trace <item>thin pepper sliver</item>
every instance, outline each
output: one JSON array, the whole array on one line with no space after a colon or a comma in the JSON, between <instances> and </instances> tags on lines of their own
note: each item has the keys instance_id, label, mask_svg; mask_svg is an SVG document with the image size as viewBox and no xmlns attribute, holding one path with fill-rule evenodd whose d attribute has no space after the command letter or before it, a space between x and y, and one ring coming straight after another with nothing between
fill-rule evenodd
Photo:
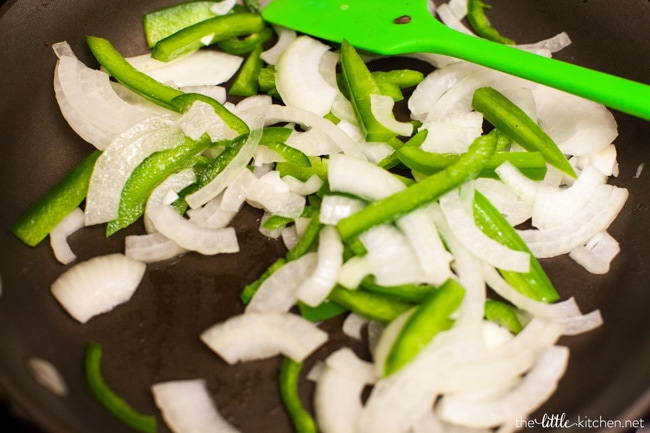
<instances>
[{"instance_id":1,"label":"thin pepper sliver","mask_svg":"<svg viewBox=\"0 0 650 433\"><path fill-rule=\"evenodd\" d=\"M340 235L344 241L348 241L369 229L377 225L391 222L403 215L423 205L433 202L449 191L478 176L494 153L496 147L497 139L492 133L477 138L472 144L466 153L455 163L442 170L411 185L405 189L380 200L371 203L358 212L339 221L337 225Z\"/></svg>"},{"instance_id":2,"label":"thin pepper sliver","mask_svg":"<svg viewBox=\"0 0 650 433\"><path fill-rule=\"evenodd\" d=\"M97 158L101 155L101 151L97 150L89 155L76 166L35 204L16 221L10 227L11 232L29 246L36 246L71 212L82 203L86 196L90 180Z\"/></svg>"},{"instance_id":3,"label":"thin pepper sliver","mask_svg":"<svg viewBox=\"0 0 650 433\"><path fill-rule=\"evenodd\" d=\"M229 91L229 95L244 96L242 97L258 95L259 83L258 78L263 65L263 61L260 57L264 47L260 44L257 44L253 49L245 60L236 77Z\"/></svg>"},{"instance_id":4,"label":"thin pepper sliver","mask_svg":"<svg viewBox=\"0 0 650 433\"><path fill-rule=\"evenodd\" d=\"M523 328L522 324L514 308L510 305L498 300L489 299L485 301L484 314L486 319L506 328L513 334L518 334Z\"/></svg>"},{"instance_id":5,"label":"thin pepper sliver","mask_svg":"<svg viewBox=\"0 0 650 433\"><path fill-rule=\"evenodd\" d=\"M312 416L304 407L300 399L298 392L298 383L303 364L292 360L292 359L285 357L282 362L279 384L281 398L286 409L290 417L296 433L317 433L318 431L316 424Z\"/></svg>"},{"instance_id":6,"label":"thin pepper sliver","mask_svg":"<svg viewBox=\"0 0 650 433\"><path fill-rule=\"evenodd\" d=\"M157 430L157 422L155 416L141 414L134 409L121 397L113 392L104 381L101 371L102 345L92 342L87 348L84 361L86 379L89 386L93 393L103 405L117 417L130 426L140 431L147 433L155 433Z\"/></svg>"},{"instance_id":7,"label":"thin pepper sliver","mask_svg":"<svg viewBox=\"0 0 650 433\"><path fill-rule=\"evenodd\" d=\"M514 250L527 252L531 257L530 270L525 273L498 269L500 273L506 281L521 293L535 300L546 302L553 302L559 299L559 295L539 262L530 251L528 247L513 227L484 195L475 189L473 204L473 212L476 225L489 237Z\"/></svg>"},{"instance_id":8,"label":"thin pepper sliver","mask_svg":"<svg viewBox=\"0 0 650 433\"><path fill-rule=\"evenodd\" d=\"M573 168L555 142L542 128L519 107L495 89L490 87L484 87L476 90L473 95L472 106L476 111L483 113L484 117L501 132L528 151L539 151L548 163L575 179L576 174Z\"/></svg>"},{"instance_id":9,"label":"thin pepper sliver","mask_svg":"<svg viewBox=\"0 0 650 433\"><path fill-rule=\"evenodd\" d=\"M479 35L491 41L509 45L515 44L515 41L500 34L500 32L495 28L492 25L485 13L485 9L491 7L481 0L468 0L467 5L467 20L474 31Z\"/></svg>"},{"instance_id":10,"label":"thin pepper sliver","mask_svg":"<svg viewBox=\"0 0 650 433\"><path fill-rule=\"evenodd\" d=\"M333 288L328 297L328 299L345 308L365 318L383 323L388 323L413 306L413 304L405 302L395 297L379 293L368 291L362 289L350 290L337 285Z\"/></svg>"}]
</instances>

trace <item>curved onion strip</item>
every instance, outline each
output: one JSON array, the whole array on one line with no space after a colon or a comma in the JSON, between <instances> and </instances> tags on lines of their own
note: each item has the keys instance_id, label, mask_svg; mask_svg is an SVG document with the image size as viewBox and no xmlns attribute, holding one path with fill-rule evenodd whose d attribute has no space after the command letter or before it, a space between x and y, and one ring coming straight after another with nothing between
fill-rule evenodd
<instances>
[{"instance_id":1,"label":"curved onion strip","mask_svg":"<svg viewBox=\"0 0 650 433\"><path fill-rule=\"evenodd\" d=\"M67 264L73 262L76 258L76 256L68 244L67 239L71 234L84 227L84 212L79 208L75 208L72 212L65 217L50 233L50 244L55 256L60 263Z\"/></svg>"},{"instance_id":2,"label":"curved onion strip","mask_svg":"<svg viewBox=\"0 0 650 433\"><path fill-rule=\"evenodd\" d=\"M340 269L337 281L340 285L348 289L353 290L357 288L365 277L374 273L375 269L373 263L364 256L363 257L355 256L344 262Z\"/></svg>"},{"instance_id":3,"label":"curved onion strip","mask_svg":"<svg viewBox=\"0 0 650 433\"><path fill-rule=\"evenodd\" d=\"M266 50L261 54L261 58L269 65L275 65L282 53L293 41L297 37L297 33L293 30L281 26L273 25L273 26L278 38L276 43L270 48Z\"/></svg>"},{"instance_id":4,"label":"curved onion strip","mask_svg":"<svg viewBox=\"0 0 650 433\"><path fill-rule=\"evenodd\" d=\"M66 396L69 392L68 386L60 371L50 362L41 358L35 357L30 357L27 363L27 366L31 375L35 381L49 391L58 396Z\"/></svg>"},{"instance_id":5,"label":"curved onion strip","mask_svg":"<svg viewBox=\"0 0 650 433\"><path fill-rule=\"evenodd\" d=\"M392 131L401 136L410 136L413 131L413 124L406 122L401 122L396 120L393 113L394 101L391 96L384 95L370 94L370 104L371 112L378 122L391 131Z\"/></svg>"},{"instance_id":6,"label":"curved onion strip","mask_svg":"<svg viewBox=\"0 0 650 433\"><path fill-rule=\"evenodd\" d=\"M151 388L156 406L160 409L165 422L174 433L238 433L238 430L231 425L219 412L207 389L207 382L203 379L190 379L165 382L154 384Z\"/></svg>"},{"instance_id":7,"label":"curved onion strip","mask_svg":"<svg viewBox=\"0 0 650 433\"><path fill-rule=\"evenodd\" d=\"M466 152L472 142L482 134L483 127L483 115L476 111L453 114L441 120L426 121L421 127L429 132L421 147L425 151L441 153L461 153Z\"/></svg>"},{"instance_id":8,"label":"curved onion strip","mask_svg":"<svg viewBox=\"0 0 650 433\"><path fill-rule=\"evenodd\" d=\"M343 322L342 327L342 332L346 335L352 338L360 341L362 337L363 328L368 324L368 319L354 313L350 313Z\"/></svg>"},{"instance_id":9,"label":"curved onion strip","mask_svg":"<svg viewBox=\"0 0 650 433\"><path fill-rule=\"evenodd\" d=\"M301 108L319 116L323 116L330 111L338 90L325 80L320 71L321 61L325 53L329 50L329 46L306 35L302 35L296 38L284 51L279 58L276 65L276 88L286 106Z\"/></svg>"},{"instance_id":10,"label":"curved onion strip","mask_svg":"<svg viewBox=\"0 0 650 433\"><path fill-rule=\"evenodd\" d=\"M125 238L125 249L124 254L131 259L140 261L144 263L152 263L169 259L185 253L187 250L181 247L172 240L159 233L150 233L142 235L130 235Z\"/></svg>"},{"instance_id":11,"label":"curved onion strip","mask_svg":"<svg viewBox=\"0 0 650 433\"><path fill-rule=\"evenodd\" d=\"M569 36L566 32L561 32L552 37L528 44L517 44L516 47L523 50L535 52L546 51L550 53L555 53L560 51L565 48L571 44L571 40Z\"/></svg>"},{"instance_id":12,"label":"curved onion strip","mask_svg":"<svg viewBox=\"0 0 650 433\"><path fill-rule=\"evenodd\" d=\"M120 253L103 256L99 256L78 264L64 272L51 286L52 293L60 304L64 307L71 316L83 324L94 316L111 310L116 306L129 300L138 286L144 274L146 264L128 258Z\"/></svg>"},{"instance_id":13,"label":"curved onion strip","mask_svg":"<svg viewBox=\"0 0 650 433\"><path fill-rule=\"evenodd\" d=\"M216 15L224 15L231 11L237 2L237 0L221 0L217 2L210 7L210 11Z\"/></svg>"},{"instance_id":14,"label":"curved onion strip","mask_svg":"<svg viewBox=\"0 0 650 433\"><path fill-rule=\"evenodd\" d=\"M296 290L313 272L316 267L318 258L316 253L308 253L298 259L288 262L279 269L274 272L262 283L245 309L246 313L256 312L261 313L287 313L297 301Z\"/></svg>"},{"instance_id":15,"label":"curved onion strip","mask_svg":"<svg viewBox=\"0 0 650 433\"><path fill-rule=\"evenodd\" d=\"M617 256L620 251L620 245L608 232L604 231L597 234L593 237L583 246L578 246L569 253L569 257L585 268L588 271L595 274L604 274L609 271L612 260Z\"/></svg>"},{"instance_id":16,"label":"curved onion strip","mask_svg":"<svg viewBox=\"0 0 650 433\"><path fill-rule=\"evenodd\" d=\"M281 106L275 104L269 107L254 108L241 113L241 117L248 123L251 118L256 119L264 119L264 126L282 122L293 122L304 126L308 128L313 128L321 130L327 137L330 142L346 154L359 159L365 159L365 157L355 142L343 131L330 121L308 111L294 107Z\"/></svg>"},{"instance_id":17,"label":"curved onion strip","mask_svg":"<svg viewBox=\"0 0 650 433\"><path fill-rule=\"evenodd\" d=\"M323 197L319 218L323 224L336 225L338 221L360 210L365 206L362 201L346 196L330 194Z\"/></svg>"},{"instance_id":18,"label":"curved onion strip","mask_svg":"<svg viewBox=\"0 0 650 433\"><path fill-rule=\"evenodd\" d=\"M245 187L244 192L245 198L248 203L255 207L262 208L271 213L290 218L298 218L302 213L304 209L306 201L305 197L290 191L288 185L281 180L277 171L272 171L258 179L253 174L251 180Z\"/></svg>"},{"instance_id":19,"label":"curved onion strip","mask_svg":"<svg viewBox=\"0 0 650 433\"><path fill-rule=\"evenodd\" d=\"M246 361L262 359L282 354L297 362L301 362L328 339L328 335L314 324L299 316L289 313L247 313L231 317L224 322L214 325L201 334L201 340L209 347L230 364L234 364L240 361Z\"/></svg>"},{"instance_id":20,"label":"curved onion strip","mask_svg":"<svg viewBox=\"0 0 650 433\"><path fill-rule=\"evenodd\" d=\"M474 181L475 188L479 191L501 212L511 225L516 226L532 217L532 206L527 202L522 199L516 194L505 184L495 179L487 178L479 178Z\"/></svg>"},{"instance_id":21,"label":"curved onion strip","mask_svg":"<svg viewBox=\"0 0 650 433\"><path fill-rule=\"evenodd\" d=\"M170 84L177 88L185 86L198 86L211 85L215 86L226 82L236 74L244 58L216 50L199 50L168 62L163 62L153 58L148 54L125 58L133 67L160 82Z\"/></svg>"},{"instance_id":22,"label":"curved onion strip","mask_svg":"<svg viewBox=\"0 0 650 433\"><path fill-rule=\"evenodd\" d=\"M518 231L522 238L528 245L532 253L537 257L551 257L567 253L579 246L585 244L599 232L606 230L619 213L626 201L629 194L627 189L616 187L612 185L601 185L597 189L592 198L583 208L562 224L548 229L540 230L531 229Z\"/></svg>"},{"instance_id":23,"label":"curved onion strip","mask_svg":"<svg viewBox=\"0 0 650 433\"><path fill-rule=\"evenodd\" d=\"M172 148L181 143L185 135L178 129L174 128L174 118L170 116L161 116L148 119L138 124L117 137L104 151L97 161L90 182L86 200L85 215L85 225L91 225L107 222L117 218L121 193L126 182L134 169L148 156L154 152Z\"/></svg>"},{"instance_id":24,"label":"curved onion strip","mask_svg":"<svg viewBox=\"0 0 650 433\"><path fill-rule=\"evenodd\" d=\"M326 226L321 229L319 237L318 252L318 259L316 267L313 273L304 281L300 285L296 291L297 298L310 306L315 307L322 303L327 297L337 282L338 274L343 262L343 244L337 230L334 226Z\"/></svg>"},{"instance_id":25,"label":"curved onion strip","mask_svg":"<svg viewBox=\"0 0 650 433\"><path fill-rule=\"evenodd\" d=\"M328 179L331 190L347 193L369 200L377 200L402 190L406 187L400 180L387 171L369 162L356 159L345 155L335 154L330 157L330 161L328 167Z\"/></svg>"},{"instance_id":26,"label":"curved onion strip","mask_svg":"<svg viewBox=\"0 0 650 433\"><path fill-rule=\"evenodd\" d=\"M530 265L530 255L526 252L513 250L485 235L476 225L472 214L468 213L466 207L462 201L458 190L452 190L439 199L439 204L451 230L466 248L486 262L498 268L518 272L528 272ZM473 198L473 188L471 192Z\"/></svg>"},{"instance_id":27,"label":"curved onion strip","mask_svg":"<svg viewBox=\"0 0 650 433\"><path fill-rule=\"evenodd\" d=\"M529 373L524 377L519 385L510 392L498 398L491 396L483 400L477 400L470 395L445 395L437 405L436 409L439 416L446 421L453 423L459 423L471 427L494 427L509 422L522 414L531 413L550 397L567 367L569 352L568 348L560 346L552 346L545 350Z\"/></svg>"},{"instance_id":28,"label":"curved onion strip","mask_svg":"<svg viewBox=\"0 0 650 433\"><path fill-rule=\"evenodd\" d=\"M527 203L533 205L535 201L540 184L523 175L517 168L508 161L506 161L495 169L495 173L499 176L500 180L506 185L518 196Z\"/></svg>"},{"instance_id":29,"label":"curved onion strip","mask_svg":"<svg viewBox=\"0 0 650 433\"><path fill-rule=\"evenodd\" d=\"M201 227L212 229L223 228L229 225L237 214L237 211L226 210L222 207L223 197L223 193L208 202L202 208L190 209L187 212L189 219L195 224Z\"/></svg>"}]
</instances>

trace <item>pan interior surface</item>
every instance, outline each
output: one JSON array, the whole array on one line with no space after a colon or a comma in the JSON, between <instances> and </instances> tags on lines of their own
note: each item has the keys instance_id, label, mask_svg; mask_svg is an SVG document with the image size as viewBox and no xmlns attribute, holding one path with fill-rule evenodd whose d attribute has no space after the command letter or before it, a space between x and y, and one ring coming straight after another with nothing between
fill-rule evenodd
<instances>
[{"instance_id":1,"label":"pan interior surface","mask_svg":"<svg viewBox=\"0 0 650 433\"><path fill-rule=\"evenodd\" d=\"M54 259L47 241L35 248L26 247L6 228L93 149L68 127L59 111L51 82L56 59L50 45L66 39L83 62L97 66L83 40L87 34L108 38L124 55L142 54L146 50L141 21L143 14L173 3L169 0L71 0L63 1L17 0L8 2L0 9L1 99L0 209L0 385L9 402L47 433L124 432L133 431L104 409L87 388L83 372L83 355L88 342L99 341L104 347L102 366L106 381L139 412L157 414L149 386L160 381L204 377L221 413L244 433L266 431L271 424L275 433L292 432L291 424L280 403L277 387L278 359L227 366L196 337L211 325L243 310L239 290L255 279L285 251L280 241L267 239L256 231L261 212L247 207L236 219L242 253L207 258L192 254L150 266L142 283L130 302L81 326L69 317L51 295L48 287L65 268ZM616 140L620 171L613 183L629 189L630 199L610 230L622 247L608 274L594 277L565 257L542 262L563 298L574 296L583 311L601 309L605 324L593 332L561 341L572 349L569 368L553 398L532 417L540 420L544 414L566 414L567 419L583 418L613 420L642 418L650 409L650 223L650 175L638 171L650 157L650 123L615 112L620 134ZM561 59L645 83L650 76L650 40L643 31L650 26L650 3L644 0L591 1L575 0L492 0L488 13L493 25L503 34L521 43L533 42L566 30L574 43L556 56ZM103 227L91 227L69 238L80 260L122 250L125 236L143 231L139 225L106 240ZM35 382L28 369L28 359L43 358L55 365L67 382L69 395L59 398ZM343 341L335 336L331 345L312 356L306 369ZM306 402L312 386L306 383L301 390ZM538 426L526 431L555 431ZM332 322L325 326L340 330L340 323ZM160 418L159 432L169 432Z\"/></svg>"}]
</instances>

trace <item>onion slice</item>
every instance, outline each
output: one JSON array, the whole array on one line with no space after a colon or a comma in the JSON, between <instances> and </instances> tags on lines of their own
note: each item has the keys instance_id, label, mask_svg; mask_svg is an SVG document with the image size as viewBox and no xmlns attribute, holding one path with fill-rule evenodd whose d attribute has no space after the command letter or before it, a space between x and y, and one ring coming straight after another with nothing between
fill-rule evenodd
<instances>
[{"instance_id":1,"label":"onion slice","mask_svg":"<svg viewBox=\"0 0 650 433\"><path fill-rule=\"evenodd\" d=\"M80 229L84 227L84 212L80 208L76 208L72 212L65 217L50 233L50 243L55 256L60 263L67 264L72 263L77 257L70 247L67 241L68 236Z\"/></svg>"}]
</instances>

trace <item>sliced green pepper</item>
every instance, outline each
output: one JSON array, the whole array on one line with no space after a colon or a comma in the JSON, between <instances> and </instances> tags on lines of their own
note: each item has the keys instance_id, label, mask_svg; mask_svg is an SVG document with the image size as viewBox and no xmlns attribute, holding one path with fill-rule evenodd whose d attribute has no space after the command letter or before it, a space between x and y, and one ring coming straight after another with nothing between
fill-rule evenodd
<instances>
[{"instance_id":1,"label":"sliced green pepper","mask_svg":"<svg viewBox=\"0 0 650 433\"><path fill-rule=\"evenodd\" d=\"M341 45L341 64L343 83L346 91L345 93L349 95L359 126L366 141L373 142L385 142L397 136L395 132L390 130L381 124L376 118L372 112L371 107L371 95L381 95L381 91L374 77L361 57L350 43L344 40Z\"/></svg>"},{"instance_id":2,"label":"sliced green pepper","mask_svg":"<svg viewBox=\"0 0 650 433\"><path fill-rule=\"evenodd\" d=\"M379 224L391 222L403 215L423 205L433 202L452 189L475 177L484 169L485 165L494 153L497 140L494 135L489 134L477 138L472 144L467 152L455 163L440 171L409 186L403 190L378 201L372 202L360 211L339 221L337 226L343 240L348 241L374 226Z\"/></svg>"},{"instance_id":3,"label":"sliced green pepper","mask_svg":"<svg viewBox=\"0 0 650 433\"><path fill-rule=\"evenodd\" d=\"M223 51L232 54L243 54L252 51L255 47L264 43L274 35L274 30L270 27L265 27L262 31L250 34L242 38L232 38L217 42L217 46Z\"/></svg>"},{"instance_id":4,"label":"sliced green pepper","mask_svg":"<svg viewBox=\"0 0 650 433\"><path fill-rule=\"evenodd\" d=\"M280 100L282 99L276 87L275 82L275 75L276 73L275 68L272 64L262 68L260 71L258 78L259 86L259 90L264 93L269 95L276 99Z\"/></svg>"},{"instance_id":5,"label":"sliced green pepper","mask_svg":"<svg viewBox=\"0 0 650 433\"><path fill-rule=\"evenodd\" d=\"M284 356L280 373L280 392L283 403L289 415L296 432L297 433L317 433L316 423L311 415L304 407L300 399L298 392L298 383L303 364Z\"/></svg>"},{"instance_id":6,"label":"sliced green pepper","mask_svg":"<svg viewBox=\"0 0 650 433\"><path fill-rule=\"evenodd\" d=\"M328 299L345 308L363 317L384 323L388 323L413 306L413 304L405 302L395 297L361 289L351 290L336 285L329 294Z\"/></svg>"},{"instance_id":7,"label":"sliced green pepper","mask_svg":"<svg viewBox=\"0 0 650 433\"><path fill-rule=\"evenodd\" d=\"M148 433L155 433L157 430L157 422L155 416L141 414L134 409L122 398L113 392L107 385L102 377L100 363L101 365L102 349L101 344L95 343L90 343L86 351L84 364L87 382L93 393L103 405L117 417L130 426L140 431Z\"/></svg>"},{"instance_id":8,"label":"sliced green pepper","mask_svg":"<svg viewBox=\"0 0 650 433\"><path fill-rule=\"evenodd\" d=\"M495 240L514 250L526 252L531 256L530 271L523 273L498 269L500 273L507 282L524 295L536 300L546 302L554 302L560 298L552 283L538 261L530 251L528 247L513 227L484 195L475 189L473 204L473 213L476 224L486 235Z\"/></svg>"},{"instance_id":9,"label":"sliced green pepper","mask_svg":"<svg viewBox=\"0 0 650 433\"><path fill-rule=\"evenodd\" d=\"M248 125L241 119L216 100L208 96L195 93L184 93L177 96L171 101L177 111L181 113L185 112L194 102L199 101L204 102L212 106L216 114L233 130L240 134L245 134L250 132Z\"/></svg>"},{"instance_id":10,"label":"sliced green pepper","mask_svg":"<svg viewBox=\"0 0 650 433\"><path fill-rule=\"evenodd\" d=\"M552 138L532 119L520 108L495 89L490 87L484 87L476 90L473 96L472 107L483 114L485 118L501 132L527 150L540 152L548 163L570 176L575 178L576 174L569 162Z\"/></svg>"},{"instance_id":11,"label":"sliced green pepper","mask_svg":"<svg viewBox=\"0 0 650 433\"><path fill-rule=\"evenodd\" d=\"M10 230L20 239L29 246L36 246L71 212L81 204L86 196L90 180L96 161L102 151L95 150L74 168L14 223L10 226Z\"/></svg>"},{"instance_id":12,"label":"sliced green pepper","mask_svg":"<svg viewBox=\"0 0 650 433\"><path fill-rule=\"evenodd\" d=\"M160 40L186 27L215 16L211 9L217 2L213 1L187 1L178 4L162 8L145 14L143 20L144 31L148 47L151 48Z\"/></svg>"},{"instance_id":13,"label":"sliced green pepper","mask_svg":"<svg viewBox=\"0 0 650 433\"><path fill-rule=\"evenodd\" d=\"M492 7L480 0L468 0L467 9L468 7L467 16L467 20L474 31L479 35L489 40L500 43L511 45L516 43L512 40L503 36L493 27L485 14L485 9L490 7Z\"/></svg>"},{"instance_id":14,"label":"sliced green pepper","mask_svg":"<svg viewBox=\"0 0 650 433\"><path fill-rule=\"evenodd\" d=\"M282 177L288 175L290 175L304 182L308 180L312 175L316 175L325 181L327 178L328 159L324 158L308 156L308 159L310 163L308 166L301 163L296 163L288 161L284 162L280 162L276 164L276 169Z\"/></svg>"},{"instance_id":15,"label":"sliced green pepper","mask_svg":"<svg viewBox=\"0 0 650 433\"><path fill-rule=\"evenodd\" d=\"M106 233L109 236L137 221L143 214L146 203L152 191L164 180L170 175L184 168L191 167L198 156L211 142L209 136L205 135L200 139L196 141L186 137L183 143L171 149L154 153L137 166L125 184L121 194L117 219L108 223Z\"/></svg>"},{"instance_id":16,"label":"sliced green pepper","mask_svg":"<svg viewBox=\"0 0 650 433\"><path fill-rule=\"evenodd\" d=\"M506 328L512 333L516 335L524 329L514 308L508 304L497 300L488 299L485 303L485 317L486 319Z\"/></svg>"},{"instance_id":17,"label":"sliced green pepper","mask_svg":"<svg viewBox=\"0 0 650 433\"><path fill-rule=\"evenodd\" d=\"M420 302L429 294L437 288L427 284L406 284L394 286L384 286L376 283L375 279L372 277L366 277L360 282L360 287L368 291L391 296L411 302Z\"/></svg>"},{"instance_id":18,"label":"sliced green pepper","mask_svg":"<svg viewBox=\"0 0 650 433\"><path fill-rule=\"evenodd\" d=\"M412 87L418 84L425 78L423 72L407 69L400 69L402 70L380 71L374 71L372 73L383 95L391 96L395 102L405 99L401 89Z\"/></svg>"},{"instance_id":19,"label":"sliced green pepper","mask_svg":"<svg viewBox=\"0 0 650 433\"><path fill-rule=\"evenodd\" d=\"M450 328L453 322L450 316L460 305L464 297L465 291L463 287L453 279L449 279L423 300L406 322L397 337L386 358L384 369L384 374L387 376L395 372L413 360L428 343L440 332Z\"/></svg>"},{"instance_id":20,"label":"sliced green pepper","mask_svg":"<svg viewBox=\"0 0 650 433\"><path fill-rule=\"evenodd\" d=\"M265 24L260 15L251 13L236 13L213 17L182 29L156 43L150 56L158 60L166 62L197 50L207 45L213 44L219 41L263 31Z\"/></svg>"},{"instance_id":21,"label":"sliced green pepper","mask_svg":"<svg viewBox=\"0 0 650 433\"><path fill-rule=\"evenodd\" d=\"M242 97L258 95L259 81L258 83L259 74L263 65L263 61L260 56L263 49L261 44L257 44L251 52L240 69L229 91L229 95L244 96Z\"/></svg>"},{"instance_id":22,"label":"sliced green pepper","mask_svg":"<svg viewBox=\"0 0 650 433\"><path fill-rule=\"evenodd\" d=\"M239 136L229 145L204 168L198 179L198 184L200 188L206 185L227 167L243 147L248 139L248 134L243 134Z\"/></svg>"},{"instance_id":23,"label":"sliced green pepper","mask_svg":"<svg viewBox=\"0 0 650 433\"><path fill-rule=\"evenodd\" d=\"M348 309L328 299L327 299L314 308L302 302L298 301L298 306L301 316L314 323L318 323L336 316L348 311Z\"/></svg>"},{"instance_id":24,"label":"sliced green pepper","mask_svg":"<svg viewBox=\"0 0 650 433\"><path fill-rule=\"evenodd\" d=\"M296 245L287 253L286 257L287 261L295 260L308 253L317 242L319 237L320 231L323 225L320 221L320 212L315 211L303 234Z\"/></svg>"},{"instance_id":25,"label":"sliced green pepper","mask_svg":"<svg viewBox=\"0 0 650 433\"><path fill-rule=\"evenodd\" d=\"M507 161L519 169L525 175L534 180L542 180L547 172L546 162L540 152L497 152L490 158L480 176L485 177L496 177L494 169ZM430 175L439 171L454 163L460 158L460 154L440 153L428 152L416 147L409 146L405 146L397 150L397 156L402 163L410 169L425 175Z\"/></svg>"}]
</instances>

